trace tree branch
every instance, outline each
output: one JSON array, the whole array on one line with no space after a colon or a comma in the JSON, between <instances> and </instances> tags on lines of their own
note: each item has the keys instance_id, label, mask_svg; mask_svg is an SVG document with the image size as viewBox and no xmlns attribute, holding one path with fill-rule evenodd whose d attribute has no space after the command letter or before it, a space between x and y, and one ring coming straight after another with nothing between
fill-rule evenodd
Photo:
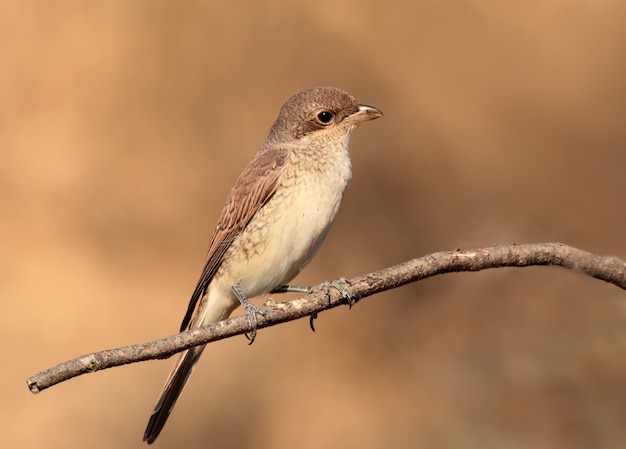
<instances>
[{"instance_id":1,"label":"tree branch","mask_svg":"<svg viewBox=\"0 0 626 449\"><path fill-rule=\"evenodd\" d=\"M449 251L435 253L375 272L356 277L343 284L354 302L371 295L443 273L481 270L502 267L521 267L541 265L554 265L577 271L626 289L626 263L615 257L597 255L558 243L499 245L482 249ZM191 347L245 333L249 329L244 316L238 316L208 326L177 334L151 342L101 351L75 358L48 369L27 379L27 384L31 392L37 393L56 384L80 375L126 364L155 359L163 359ZM313 315L346 303L339 291L331 288L328 292L320 291L287 302L274 304L267 308L270 318L269 322L260 317L259 329Z\"/></svg>"}]
</instances>

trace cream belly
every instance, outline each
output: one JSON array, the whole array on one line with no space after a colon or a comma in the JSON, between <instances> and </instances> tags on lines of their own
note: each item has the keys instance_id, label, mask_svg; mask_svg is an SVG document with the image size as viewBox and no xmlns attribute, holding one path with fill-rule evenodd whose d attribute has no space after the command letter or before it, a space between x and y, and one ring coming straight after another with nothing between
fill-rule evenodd
<instances>
[{"instance_id":1,"label":"cream belly","mask_svg":"<svg viewBox=\"0 0 626 449\"><path fill-rule=\"evenodd\" d=\"M229 294L232 283L238 283L247 297L258 296L286 283L296 276L308 263L316 253L329 230L339 209L345 190L350 180L350 163L347 151L341 151L326 164L323 171L286 172L275 194L252 219L244 231L232 244L224 258L223 264L212 284L224 294L227 288Z\"/></svg>"}]
</instances>

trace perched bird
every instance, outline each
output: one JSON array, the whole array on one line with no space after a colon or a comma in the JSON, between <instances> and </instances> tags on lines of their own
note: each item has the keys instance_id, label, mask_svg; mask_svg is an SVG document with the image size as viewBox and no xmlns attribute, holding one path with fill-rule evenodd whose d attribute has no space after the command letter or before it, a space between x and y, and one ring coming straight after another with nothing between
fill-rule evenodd
<instances>
[{"instance_id":1,"label":"perched bird","mask_svg":"<svg viewBox=\"0 0 626 449\"><path fill-rule=\"evenodd\" d=\"M334 220L351 177L351 164L347 147L351 133L358 124L381 117L382 113L376 108L360 104L348 93L337 88L321 87L297 93L283 105L265 143L239 177L227 199L212 237L202 272L181 325L181 332L227 319L239 305L243 305L250 327L250 340L255 337L258 313L263 314L263 310L252 305L246 298L269 293L283 286L297 275L315 255ZM204 348L200 345L179 354L147 425L143 440L150 444L156 440Z\"/></svg>"}]
</instances>

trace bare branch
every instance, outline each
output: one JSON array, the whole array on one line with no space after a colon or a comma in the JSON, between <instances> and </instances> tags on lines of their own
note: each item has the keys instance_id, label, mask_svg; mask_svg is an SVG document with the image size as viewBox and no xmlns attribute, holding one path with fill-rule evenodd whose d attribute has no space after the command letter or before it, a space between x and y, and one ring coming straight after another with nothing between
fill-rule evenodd
<instances>
[{"instance_id":1,"label":"bare branch","mask_svg":"<svg viewBox=\"0 0 626 449\"><path fill-rule=\"evenodd\" d=\"M626 263L615 257L597 255L558 243L545 243L541 244L501 245L481 249L438 252L372 273L350 279L344 286L354 302L371 295L443 273L480 270L502 267L521 267L541 265L554 265L577 271L626 289ZM36 393L56 384L80 375L126 364L154 359L163 359L188 348L245 333L249 329L244 316L238 316L209 326L177 334L151 342L102 351L78 357L48 369L27 379L27 384L31 392ZM313 315L346 303L339 291L331 288L328 292L320 291L288 302L273 304L268 308L270 321L260 318L259 329Z\"/></svg>"}]
</instances>

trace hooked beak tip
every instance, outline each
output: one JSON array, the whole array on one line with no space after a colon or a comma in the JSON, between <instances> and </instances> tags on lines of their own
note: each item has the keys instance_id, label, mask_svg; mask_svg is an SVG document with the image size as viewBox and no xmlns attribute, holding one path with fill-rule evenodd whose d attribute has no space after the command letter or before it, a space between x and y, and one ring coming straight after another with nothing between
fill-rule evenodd
<instances>
[{"instance_id":1,"label":"hooked beak tip","mask_svg":"<svg viewBox=\"0 0 626 449\"><path fill-rule=\"evenodd\" d=\"M356 112L349 116L350 120L354 123L358 123L372 120L383 117L383 113L378 109L374 107L366 105L360 104L359 103L357 112Z\"/></svg>"}]
</instances>

